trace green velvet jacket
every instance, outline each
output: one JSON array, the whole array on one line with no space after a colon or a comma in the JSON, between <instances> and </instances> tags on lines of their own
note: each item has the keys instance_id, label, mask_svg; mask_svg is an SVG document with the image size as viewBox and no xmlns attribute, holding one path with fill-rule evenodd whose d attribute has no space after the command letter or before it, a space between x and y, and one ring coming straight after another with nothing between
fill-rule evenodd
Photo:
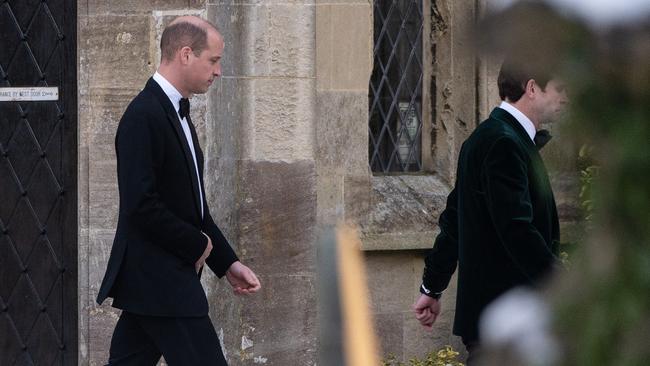
<instances>
[{"instance_id":1,"label":"green velvet jacket","mask_svg":"<svg viewBox=\"0 0 650 366\"><path fill-rule=\"evenodd\" d=\"M479 340L478 321L482 310L493 300L511 288L522 285L534 286L553 266L558 255L559 225L556 205L546 170L537 148L524 129L512 115L500 108L495 108L488 119L477 128L464 143L460 152L455 186L447 200L447 205L439 220L440 233L437 237L433 248L426 257L423 284L431 292L443 292L458 265L458 284L454 334L461 336L466 342Z\"/></svg>"}]
</instances>

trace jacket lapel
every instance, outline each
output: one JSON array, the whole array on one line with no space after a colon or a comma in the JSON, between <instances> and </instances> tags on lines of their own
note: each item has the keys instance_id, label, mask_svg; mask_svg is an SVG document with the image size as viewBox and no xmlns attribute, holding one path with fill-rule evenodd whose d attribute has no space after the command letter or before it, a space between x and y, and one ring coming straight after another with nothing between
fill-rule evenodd
<instances>
[{"instance_id":1,"label":"jacket lapel","mask_svg":"<svg viewBox=\"0 0 650 366\"><path fill-rule=\"evenodd\" d=\"M541 147L532 142L528 134L515 117L506 111L500 108L496 108L491 112L491 117L508 124L514 129L519 137L524 143L528 150L531 161L532 176L535 176L537 189L544 191L545 203L551 215L554 222L553 236L559 238L559 230L557 209L553 192L547 170L539 151ZM552 250L557 250L557 243L550 243Z\"/></svg>"},{"instance_id":2,"label":"jacket lapel","mask_svg":"<svg viewBox=\"0 0 650 366\"><path fill-rule=\"evenodd\" d=\"M201 182L200 187L202 195L204 199L204 202L200 202L200 204L204 204L207 202L205 190L205 186L203 173L204 163L204 156L202 151L200 147L198 137L190 116L188 116L187 119L188 125L190 130L195 153L197 161L197 165L198 169L200 182Z\"/></svg>"},{"instance_id":3,"label":"jacket lapel","mask_svg":"<svg viewBox=\"0 0 650 366\"><path fill-rule=\"evenodd\" d=\"M145 87L151 91L158 99L165 110L168 121L172 126L175 132L178 141L182 148L191 182L192 189L195 200L195 208L197 211L198 217L201 217L201 207L199 191L199 186L196 172L191 151L186 138L176 111L175 111L171 102L168 97L153 78L150 78ZM194 135L192 140L195 140ZM197 165L199 164L197 160Z\"/></svg>"},{"instance_id":4,"label":"jacket lapel","mask_svg":"<svg viewBox=\"0 0 650 366\"><path fill-rule=\"evenodd\" d=\"M497 107L491 113L491 117L501 121L507 124L513 128L519 137L524 143L528 147L537 150L536 146L524 128L517 120L517 119L505 110Z\"/></svg>"}]
</instances>

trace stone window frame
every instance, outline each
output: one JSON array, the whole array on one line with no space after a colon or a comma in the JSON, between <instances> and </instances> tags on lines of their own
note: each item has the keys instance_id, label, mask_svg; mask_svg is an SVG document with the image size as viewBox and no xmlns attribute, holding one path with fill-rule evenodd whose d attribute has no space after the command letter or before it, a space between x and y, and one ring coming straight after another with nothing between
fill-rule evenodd
<instances>
[{"instance_id":1,"label":"stone window frame","mask_svg":"<svg viewBox=\"0 0 650 366\"><path fill-rule=\"evenodd\" d=\"M368 251L415 250L430 249L439 230L437 224L438 218L445 206L446 198L455 180L458 153L463 142L486 116L497 101L496 80L495 61L478 58L470 48L470 35L468 31L486 9L485 0L478 0L474 2L460 2L452 0L423 0L424 34L423 61L424 65L422 105L422 168L420 172L381 173L371 172L371 196L369 200L369 214L363 226L362 249Z\"/></svg>"}]
</instances>

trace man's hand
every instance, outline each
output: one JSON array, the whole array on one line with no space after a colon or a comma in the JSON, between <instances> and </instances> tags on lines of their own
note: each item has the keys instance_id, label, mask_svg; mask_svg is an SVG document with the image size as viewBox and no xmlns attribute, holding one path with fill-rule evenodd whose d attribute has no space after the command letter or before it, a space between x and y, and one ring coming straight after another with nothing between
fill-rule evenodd
<instances>
[{"instance_id":1,"label":"man's hand","mask_svg":"<svg viewBox=\"0 0 650 366\"><path fill-rule=\"evenodd\" d=\"M206 260L210 254L211 251L213 247L211 240L207 234L203 233L206 237L208 241L207 245L201 257L199 258L195 264L195 268L197 273L199 273L200 269L204 266Z\"/></svg>"},{"instance_id":2,"label":"man's hand","mask_svg":"<svg viewBox=\"0 0 650 366\"><path fill-rule=\"evenodd\" d=\"M439 300L433 298L429 296L422 294L413 306L416 318L420 323L423 326L428 330L431 330L434 323L441 310L441 306Z\"/></svg>"},{"instance_id":3,"label":"man's hand","mask_svg":"<svg viewBox=\"0 0 650 366\"><path fill-rule=\"evenodd\" d=\"M261 284L253 271L239 261L235 261L230 267L226 273L226 277L233 288L235 294L240 295L245 295L255 293L261 288Z\"/></svg>"}]
</instances>

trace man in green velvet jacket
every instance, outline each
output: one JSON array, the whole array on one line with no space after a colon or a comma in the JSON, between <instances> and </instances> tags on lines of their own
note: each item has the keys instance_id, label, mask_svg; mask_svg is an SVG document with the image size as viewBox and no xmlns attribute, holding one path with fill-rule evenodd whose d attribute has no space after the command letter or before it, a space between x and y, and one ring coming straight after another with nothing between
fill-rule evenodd
<instances>
[{"instance_id":1,"label":"man in green velvet jacket","mask_svg":"<svg viewBox=\"0 0 650 366\"><path fill-rule=\"evenodd\" d=\"M440 296L458 265L458 283L454 333L462 338L469 351L471 361L480 340L478 324L482 310L497 297L516 286L534 286L557 262L559 226L555 201L547 173L535 142L535 135L541 123L554 120L561 112L568 100L562 83L545 72L506 60L502 66L498 79L499 94L503 101L463 144L459 156L455 186L448 198L446 208L439 218L440 233L426 259L420 298L414 304L415 315L423 326L430 328L440 312Z\"/></svg>"}]
</instances>

